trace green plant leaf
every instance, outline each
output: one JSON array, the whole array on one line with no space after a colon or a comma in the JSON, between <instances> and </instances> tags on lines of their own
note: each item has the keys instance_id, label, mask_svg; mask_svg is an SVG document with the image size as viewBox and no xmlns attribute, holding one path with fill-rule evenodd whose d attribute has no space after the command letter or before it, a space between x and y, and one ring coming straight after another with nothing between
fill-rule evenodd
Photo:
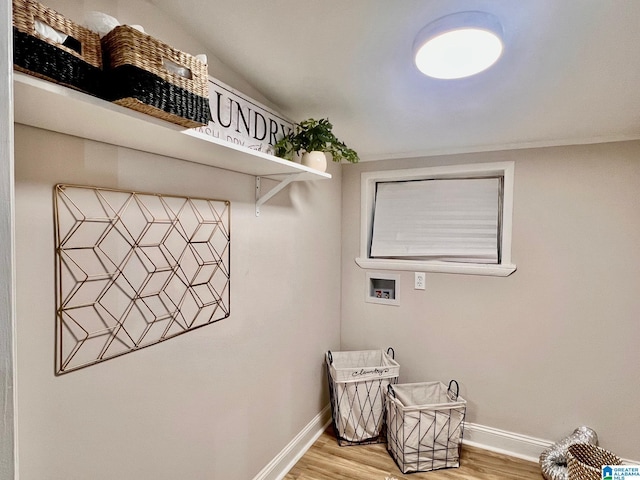
<instances>
[{"instance_id":1,"label":"green plant leaf","mask_svg":"<svg viewBox=\"0 0 640 480\"><path fill-rule=\"evenodd\" d=\"M334 161L339 163L342 159L355 164L359 161L358 153L348 147L333 134L332 130L333 126L329 120L325 118L318 120L310 118L295 125L293 130L274 145L276 155L282 158L292 160L294 152L297 153L315 151L321 151L331 153Z\"/></svg>"}]
</instances>

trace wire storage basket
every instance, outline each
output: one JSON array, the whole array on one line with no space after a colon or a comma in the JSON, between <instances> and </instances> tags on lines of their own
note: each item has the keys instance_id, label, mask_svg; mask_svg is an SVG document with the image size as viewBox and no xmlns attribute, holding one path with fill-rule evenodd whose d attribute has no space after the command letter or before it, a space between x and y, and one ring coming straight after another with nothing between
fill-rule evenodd
<instances>
[{"instance_id":1,"label":"wire storage basket","mask_svg":"<svg viewBox=\"0 0 640 480\"><path fill-rule=\"evenodd\" d=\"M387 449L399 468L403 473L424 472L438 469L460 467L460 454L466 409L466 400L459 396L459 387L456 381L452 380L447 388L442 382L432 382L390 385L387 394ZM451 389L455 384L455 392Z\"/></svg>"},{"instance_id":2,"label":"wire storage basket","mask_svg":"<svg viewBox=\"0 0 640 480\"><path fill-rule=\"evenodd\" d=\"M102 75L102 57L100 39L98 34L73 22L57 12L33 0L13 0L13 62L15 70L94 95L100 94Z\"/></svg>"},{"instance_id":3,"label":"wire storage basket","mask_svg":"<svg viewBox=\"0 0 640 480\"><path fill-rule=\"evenodd\" d=\"M389 384L397 384L400 366L395 360L393 348L389 348L386 352L381 350L373 350L334 352L328 351L325 357L331 404L333 429L340 446L376 443L384 443L386 439L384 428L386 390Z\"/></svg>"},{"instance_id":4,"label":"wire storage basket","mask_svg":"<svg viewBox=\"0 0 640 480\"><path fill-rule=\"evenodd\" d=\"M106 99L115 103L188 128L192 128L208 124L211 118L208 89L208 70L206 64L195 57L172 47L130 26L122 25L116 27L101 39L104 55L105 81L105 92Z\"/></svg>"},{"instance_id":5,"label":"wire storage basket","mask_svg":"<svg viewBox=\"0 0 640 480\"><path fill-rule=\"evenodd\" d=\"M568 447L567 456L568 476L568 480L602 480L602 466L609 465L620 465L623 463L621 458L609 451L601 447L592 444L584 443L576 443Z\"/></svg>"}]
</instances>

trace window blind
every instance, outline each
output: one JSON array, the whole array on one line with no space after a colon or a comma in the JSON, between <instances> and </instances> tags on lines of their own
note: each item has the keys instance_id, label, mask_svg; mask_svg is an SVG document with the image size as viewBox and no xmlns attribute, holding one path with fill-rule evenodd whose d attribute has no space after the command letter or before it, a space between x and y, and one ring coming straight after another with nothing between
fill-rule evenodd
<instances>
[{"instance_id":1,"label":"window blind","mask_svg":"<svg viewBox=\"0 0 640 480\"><path fill-rule=\"evenodd\" d=\"M501 176L489 178L438 179L386 182L377 183L370 254L370 258L397 258L497 264L500 260L499 254L502 182Z\"/></svg>"}]
</instances>

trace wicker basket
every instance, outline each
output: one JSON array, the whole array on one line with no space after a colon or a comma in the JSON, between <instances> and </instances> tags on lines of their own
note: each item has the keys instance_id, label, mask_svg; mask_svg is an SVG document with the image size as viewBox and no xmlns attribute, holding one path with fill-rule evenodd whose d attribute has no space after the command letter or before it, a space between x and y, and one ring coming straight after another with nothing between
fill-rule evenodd
<instances>
[{"instance_id":1,"label":"wicker basket","mask_svg":"<svg viewBox=\"0 0 640 480\"><path fill-rule=\"evenodd\" d=\"M583 443L578 443L569 446L567 454L568 476L568 480L601 480L601 469L603 465L621 465L622 461L618 456L596 445Z\"/></svg>"},{"instance_id":2,"label":"wicker basket","mask_svg":"<svg viewBox=\"0 0 640 480\"><path fill-rule=\"evenodd\" d=\"M208 78L207 65L190 55L175 49L146 34L128 26L117 26L102 39L105 70L105 95L108 100L127 107L185 127L191 128L208 124L211 117L208 94ZM187 77L175 73L167 66L167 62L189 72Z\"/></svg>"},{"instance_id":3,"label":"wicker basket","mask_svg":"<svg viewBox=\"0 0 640 480\"><path fill-rule=\"evenodd\" d=\"M100 39L98 34L67 19L55 11L33 0L13 0L13 16L14 68L19 71L79 90L96 95L100 93L102 59ZM68 36L67 40L61 44L40 35L36 30L36 20Z\"/></svg>"}]
</instances>

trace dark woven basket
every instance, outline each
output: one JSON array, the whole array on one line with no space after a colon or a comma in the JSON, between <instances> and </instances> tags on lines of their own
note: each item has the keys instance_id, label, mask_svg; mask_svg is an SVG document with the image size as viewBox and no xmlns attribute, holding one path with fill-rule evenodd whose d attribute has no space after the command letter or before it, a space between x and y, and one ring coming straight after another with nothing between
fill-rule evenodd
<instances>
[{"instance_id":1,"label":"dark woven basket","mask_svg":"<svg viewBox=\"0 0 640 480\"><path fill-rule=\"evenodd\" d=\"M148 35L128 26L118 26L105 36L102 40L103 59L105 68L105 97L110 101L188 128L196 127L208 124L211 117L208 94L208 78L207 65L194 57L171 47ZM188 77L181 76L166 68L165 61L181 67L190 73Z\"/></svg>"},{"instance_id":2,"label":"dark woven basket","mask_svg":"<svg viewBox=\"0 0 640 480\"><path fill-rule=\"evenodd\" d=\"M100 39L98 34L69 20L55 11L33 0L13 0L13 39L14 45L13 54L14 68L19 71L94 95L99 95L101 89L102 59ZM61 45L39 34L34 27L37 20L68 36L67 40Z\"/></svg>"},{"instance_id":3,"label":"dark woven basket","mask_svg":"<svg viewBox=\"0 0 640 480\"><path fill-rule=\"evenodd\" d=\"M622 461L618 456L596 445L583 443L578 443L569 446L567 454L568 476L568 480L601 480L601 467L604 465L621 465Z\"/></svg>"}]
</instances>

